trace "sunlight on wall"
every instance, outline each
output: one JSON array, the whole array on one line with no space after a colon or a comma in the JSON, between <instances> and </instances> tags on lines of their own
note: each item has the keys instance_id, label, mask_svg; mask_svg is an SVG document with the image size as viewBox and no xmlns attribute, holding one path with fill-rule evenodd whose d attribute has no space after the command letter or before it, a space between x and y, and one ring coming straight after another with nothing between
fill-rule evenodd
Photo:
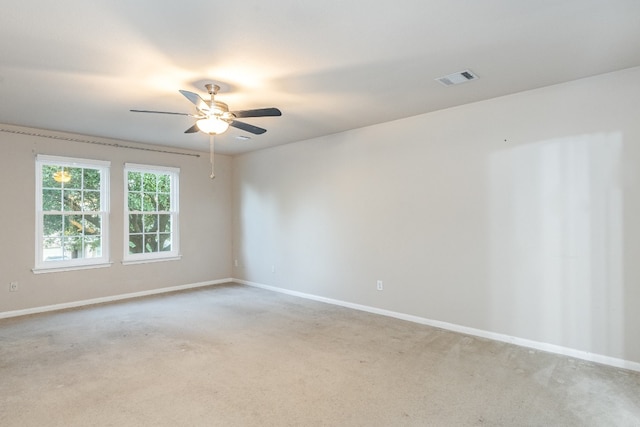
<instances>
[{"instance_id":1,"label":"sunlight on wall","mask_svg":"<svg viewBox=\"0 0 640 427\"><path fill-rule=\"evenodd\" d=\"M489 167L490 193L490 255L492 323L496 325L513 325L506 333L526 330L533 339L553 338L553 342L577 348L594 348L604 352L620 351L624 348L623 311L623 200L619 180L623 136L619 133L601 133L560 138L517 147L491 155Z\"/></svg>"}]
</instances>

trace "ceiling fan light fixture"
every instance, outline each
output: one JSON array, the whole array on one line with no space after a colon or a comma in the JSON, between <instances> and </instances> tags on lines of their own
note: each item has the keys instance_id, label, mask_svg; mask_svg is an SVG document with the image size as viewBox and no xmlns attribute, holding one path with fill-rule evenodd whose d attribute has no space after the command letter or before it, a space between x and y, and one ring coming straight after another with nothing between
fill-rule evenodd
<instances>
[{"instance_id":1,"label":"ceiling fan light fixture","mask_svg":"<svg viewBox=\"0 0 640 427\"><path fill-rule=\"evenodd\" d=\"M225 132L229 127L229 123L215 117L211 117L206 119L201 119L196 122L197 127L203 132L210 134L221 134Z\"/></svg>"}]
</instances>

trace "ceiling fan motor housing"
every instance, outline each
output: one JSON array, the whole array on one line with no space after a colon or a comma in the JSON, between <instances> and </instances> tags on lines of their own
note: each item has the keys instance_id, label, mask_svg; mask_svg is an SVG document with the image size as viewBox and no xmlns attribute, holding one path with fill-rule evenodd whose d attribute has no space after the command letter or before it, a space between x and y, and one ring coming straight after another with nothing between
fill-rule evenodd
<instances>
[{"instance_id":1,"label":"ceiling fan motor housing","mask_svg":"<svg viewBox=\"0 0 640 427\"><path fill-rule=\"evenodd\" d=\"M219 101L209 101L208 104L210 104L211 111L215 113L215 114L220 113L224 113L229 112L229 109L227 104Z\"/></svg>"}]
</instances>

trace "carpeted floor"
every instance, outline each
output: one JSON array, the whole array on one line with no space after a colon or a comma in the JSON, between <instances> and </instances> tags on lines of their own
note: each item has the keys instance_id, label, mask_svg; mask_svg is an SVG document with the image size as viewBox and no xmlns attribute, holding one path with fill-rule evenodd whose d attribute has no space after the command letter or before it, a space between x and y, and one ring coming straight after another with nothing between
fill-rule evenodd
<instances>
[{"instance_id":1,"label":"carpeted floor","mask_svg":"<svg viewBox=\"0 0 640 427\"><path fill-rule=\"evenodd\" d=\"M234 284L230 284L66 311L0 320L0 426L446 426L640 426L640 374L384 317Z\"/></svg>"}]
</instances>

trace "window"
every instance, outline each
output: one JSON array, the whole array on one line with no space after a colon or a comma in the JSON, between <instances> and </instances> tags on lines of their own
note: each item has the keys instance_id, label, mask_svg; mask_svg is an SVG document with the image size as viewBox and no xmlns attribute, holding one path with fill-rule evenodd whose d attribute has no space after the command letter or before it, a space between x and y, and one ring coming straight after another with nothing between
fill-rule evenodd
<instances>
[{"instance_id":1,"label":"window","mask_svg":"<svg viewBox=\"0 0 640 427\"><path fill-rule=\"evenodd\" d=\"M108 265L108 221L109 207L108 202L109 162L39 155L36 159L36 259L34 272L44 272L48 270L70 269Z\"/></svg>"},{"instance_id":2,"label":"window","mask_svg":"<svg viewBox=\"0 0 640 427\"><path fill-rule=\"evenodd\" d=\"M124 262L144 262L158 260L175 259L179 257L178 212L179 169L166 167L140 165L127 163L125 167L125 243Z\"/></svg>"}]
</instances>

